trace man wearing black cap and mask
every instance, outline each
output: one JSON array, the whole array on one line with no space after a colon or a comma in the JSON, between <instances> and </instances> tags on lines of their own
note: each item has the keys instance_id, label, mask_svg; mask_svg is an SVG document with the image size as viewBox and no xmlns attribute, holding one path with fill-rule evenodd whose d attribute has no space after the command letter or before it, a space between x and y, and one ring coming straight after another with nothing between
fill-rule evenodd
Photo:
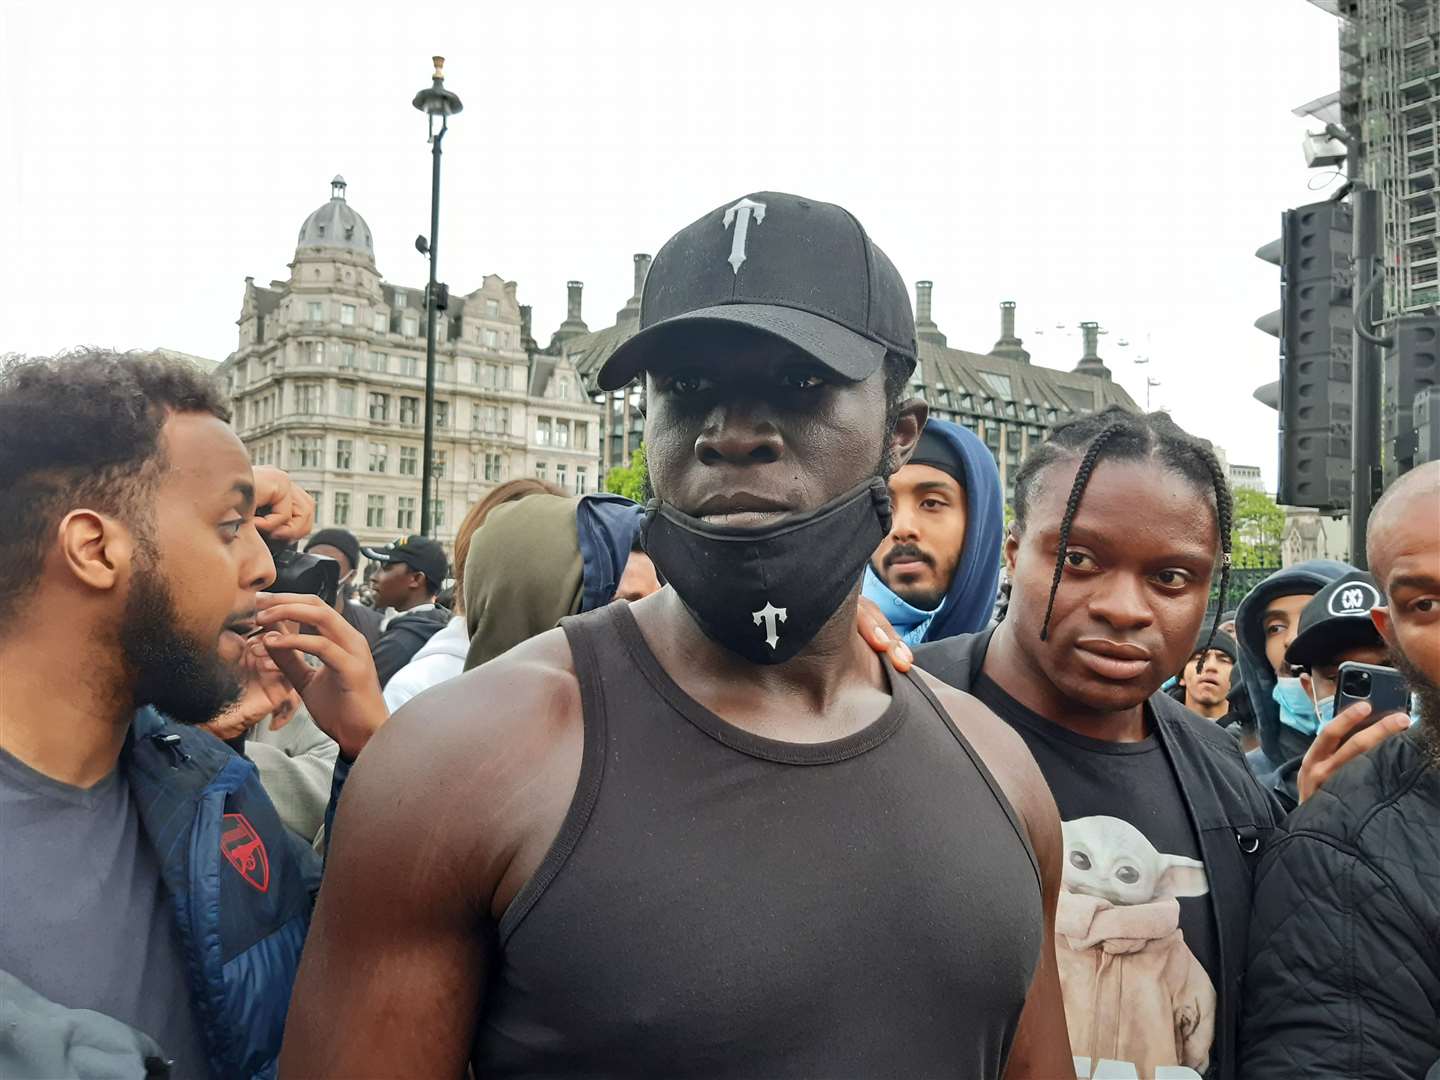
<instances>
[{"instance_id":1,"label":"man wearing black cap and mask","mask_svg":"<svg viewBox=\"0 0 1440 1080\"><path fill-rule=\"evenodd\" d=\"M1204 633L1179 676L1179 681L1183 691L1182 704L1205 718L1221 722L1229 710L1228 694L1231 688L1231 678L1238 651L1234 638L1218 629L1213 636Z\"/></svg>"},{"instance_id":2,"label":"man wearing black cap and mask","mask_svg":"<svg viewBox=\"0 0 1440 1080\"><path fill-rule=\"evenodd\" d=\"M582 614L417 699L387 724L352 777L289 1021L282 1071L292 1074L498 1074L776 1076L960 1074L973 1077L1072 1076L1052 939L1060 838L1052 800L1022 742L978 703L915 672L897 676L854 631L861 572L890 526L886 476L914 450L926 407L902 396L915 356L913 317L901 276L846 210L770 191L725 204L677 233L655 258L643 292L640 332L613 353L598 377L603 389L646 378L648 468L654 491L642 537L668 587L643 600Z\"/></svg>"}]
</instances>

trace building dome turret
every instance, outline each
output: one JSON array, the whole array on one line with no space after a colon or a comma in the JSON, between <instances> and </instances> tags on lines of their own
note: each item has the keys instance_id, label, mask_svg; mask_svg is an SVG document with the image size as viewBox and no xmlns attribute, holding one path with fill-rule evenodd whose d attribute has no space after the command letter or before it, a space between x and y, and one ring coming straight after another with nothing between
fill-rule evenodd
<instances>
[{"instance_id":1,"label":"building dome turret","mask_svg":"<svg viewBox=\"0 0 1440 1080\"><path fill-rule=\"evenodd\" d=\"M328 202L317 209L307 217L300 230L297 242L297 255L299 249L320 247L345 250L360 253L373 261L374 253L370 230L363 218L348 205L345 194L346 182L342 176L336 175L331 182L332 194Z\"/></svg>"}]
</instances>

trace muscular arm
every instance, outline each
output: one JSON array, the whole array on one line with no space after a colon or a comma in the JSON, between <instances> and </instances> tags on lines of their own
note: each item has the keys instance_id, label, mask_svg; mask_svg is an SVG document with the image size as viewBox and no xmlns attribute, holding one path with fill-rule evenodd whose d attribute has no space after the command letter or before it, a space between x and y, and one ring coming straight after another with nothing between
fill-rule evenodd
<instances>
[{"instance_id":1,"label":"muscular arm","mask_svg":"<svg viewBox=\"0 0 1440 1080\"><path fill-rule=\"evenodd\" d=\"M481 1009L497 918L542 860L573 797L582 746L579 695L563 636L557 631L530 642L522 650L416 697L375 735L356 764L342 800L325 878L294 990L280 1063L281 1076L463 1076Z\"/></svg>"},{"instance_id":2,"label":"muscular arm","mask_svg":"<svg viewBox=\"0 0 1440 1080\"><path fill-rule=\"evenodd\" d=\"M1075 1076L1060 984L1053 933L1062 872L1062 838L1058 813L1050 790L1023 740L976 699L920 673L995 778L1025 827L1040 868L1044 925L1040 955L1012 1045L1004 1076L1008 1080L1053 1080Z\"/></svg>"}]
</instances>

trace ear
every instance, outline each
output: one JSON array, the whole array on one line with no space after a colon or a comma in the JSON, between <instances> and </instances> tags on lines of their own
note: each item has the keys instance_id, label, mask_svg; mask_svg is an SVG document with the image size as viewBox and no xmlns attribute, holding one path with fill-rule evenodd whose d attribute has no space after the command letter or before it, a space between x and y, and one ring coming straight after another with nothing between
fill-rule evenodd
<instances>
[{"instance_id":1,"label":"ear","mask_svg":"<svg viewBox=\"0 0 1440 1080\"><path fill-rule=\"evenodd\" d=\"M1395 648L1394 628L1388 605L1373 607L1370 612L1372 622L1388 646Z\"/></svg>"},{"instance_id":2,"label":"ear","mask_svg":"<svg viewBox=\"0 0 1440 1080\"><path fill-rule=\"evenodd\" d=\"M1008 577L1013 581L1016 565L1016 561L1021 540L1018 530L1014 522L1012 522L1005 536L1003 547L1003 557Z\"/></svg>"},{"instance_id":3,"label":"ear","mask_svg":"<svg viewBox=\"0 0 1440 1080\"><path fill-rule=\"evenodd\" d=\"M129 578L134 555L135 545L130 531L113 518L90 509L76 509L65 515L56 528L60 561L72 578L86 588L102 591L114 590L121 581Z\"/></svg>"},{"instance_id":4,"label":"ear","mask_svg":"<svg viewBox=\"0 0 1440 1080\"><path fill-rule=\"evenodd\" d=\"M1155 898L1202 896L1209 892L1208 881L1202 862L1184 856L1158 855L1158 860L1163 869L1156 881Z\"/></svg>"},{"instance_id":5,"label":"ear","mask_svg":"<svg viewBox=\"0 0 1440 1080\"><path fill-rule=\"evenodd\" d=\"M1299 676L1302 687L1313 702L1314 698L1313 681L1311 675L1308 671L1302 671Z\"/></svg>"},{"instance_id":6,"label":"ear","mask_svg":"<svg viewBox=\"0 0 1440 1080\"><path fill-rule=\"evenodd\" d=\"M918 398L911 398L901 406L894 430L888 435L892 459L897 470L907 463L917 444L928 418L928 404Z\"/></svg>"}]
</instances>

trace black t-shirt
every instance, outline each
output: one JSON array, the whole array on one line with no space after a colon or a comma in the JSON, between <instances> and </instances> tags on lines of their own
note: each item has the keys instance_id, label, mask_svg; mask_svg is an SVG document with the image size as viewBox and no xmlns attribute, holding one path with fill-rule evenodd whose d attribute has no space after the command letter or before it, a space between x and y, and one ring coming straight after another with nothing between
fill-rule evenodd
<instances>
[{"instance_id":1,"label":"black t-shirt","mask_svg":"<svg viewBox=\"0 0 1440 1080\"><path fill-rule=\"evenodd\" d=\"M1132 744L1092 739L1057 725L1022 705L982 673L975 681L971 693L1021 734L1053 792L1064 831L1063 883L1056 925L1056 945L1071 1041L1079 1075L1097 1075L1102 1059L1134 1065L1133 1074L1109 1070L1105 1075L1153 1076L1158 1066L1185 1066L1204 1076L1209 1065L1217 1007L1218 944L1199 843L1172 766L1161 744L1153 735Z\"/></svg>"}]
</instances>

